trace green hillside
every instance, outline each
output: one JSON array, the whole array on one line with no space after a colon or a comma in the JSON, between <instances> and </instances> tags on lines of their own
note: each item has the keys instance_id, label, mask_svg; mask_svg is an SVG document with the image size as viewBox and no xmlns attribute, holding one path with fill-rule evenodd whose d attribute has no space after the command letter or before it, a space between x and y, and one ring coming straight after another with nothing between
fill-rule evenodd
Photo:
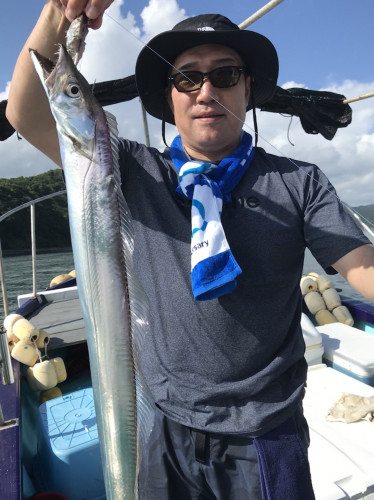
<instances>
[{"instance_id":1,"label":"green hillside","mask_svg":"<svg viewBox=\"0 0 374 500\"><path fill-rule=\"evenodd\" d=\"M36 244L37 251L52 251L52 249L70 249L71 245L68 219L66 195L60 196L35 204ZM0 216L14 208L24 203L44 196L65 189L61 169L58 168L36 176L11 178L12 179L0 179ZM10 216L0 224L0 237L4 255L15 252L24 253L30 253L31 245L30 216L30 208L27 208Z\"/></svg>"},{"instance_id":2,"label":"green hillside","mask_svg":"<svg viewBox=\"0 0 374 500\"><path fill-rule=\"evenodd\" d=\"M355 207L355 210L366 219L372 223L373 225L374 223L374 203L373 205L361 206Z\"/></svg>"}]
</instances>

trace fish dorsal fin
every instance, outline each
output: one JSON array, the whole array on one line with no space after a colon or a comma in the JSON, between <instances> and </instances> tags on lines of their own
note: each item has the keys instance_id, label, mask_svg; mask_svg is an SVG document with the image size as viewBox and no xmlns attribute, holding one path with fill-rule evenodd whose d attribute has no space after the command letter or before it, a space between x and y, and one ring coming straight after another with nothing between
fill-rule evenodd
<instances>
[{"instance_id":1,"label":"fish dorsal fin","mask_svg":"<svg viewBox=\"0 0 374 500\"><path fill-rule=\"evenodd\" d=\"M153 397L152 397L139 367L139 356L140 350L146 335L150 335L148 322L149 312L148 300L143 289L134 272L132 262L132 257L134 246L134 232L132 222L132 218L121 188L122 183L119 164L119 142L117 121L114 115L107 111L104 111L110 136L113 166L113 175L118 195L119 207L121 222L121 234L123 246L124 257L126 261L127 277L131 319L131 330L133 349L133 358L136 369L135 373L137 408L138 443L139 449L139 457L143 456L144 448L148 440L151 431L153 427L155 407Z\"/></svg>"}]
</instances>

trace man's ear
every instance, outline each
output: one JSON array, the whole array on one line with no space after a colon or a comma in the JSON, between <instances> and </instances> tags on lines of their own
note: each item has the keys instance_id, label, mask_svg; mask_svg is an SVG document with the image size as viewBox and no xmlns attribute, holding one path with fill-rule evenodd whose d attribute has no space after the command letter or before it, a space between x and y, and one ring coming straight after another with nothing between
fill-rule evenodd
<instances>
[{"instance_id":1,"label":"man's ear","mask_svg":"<svg viewBox=\"0 0 374 500\"><path fill-rule=\"evenodd\" d=\"M247 105L249 104L249 101L252 89L251 88L253 80L251 76L249 75L248 74L245 78L245 94Z\"/></svg>"}]
</instances>

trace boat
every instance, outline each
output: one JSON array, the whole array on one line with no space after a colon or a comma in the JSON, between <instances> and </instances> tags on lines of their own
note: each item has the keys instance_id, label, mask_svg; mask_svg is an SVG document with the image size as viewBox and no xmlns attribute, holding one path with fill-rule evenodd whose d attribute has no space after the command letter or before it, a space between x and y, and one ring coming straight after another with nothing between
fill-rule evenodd
<instances>
[{"instance_id":1,"label":"boat","mask_svg":"<svg viewBox=\"0 0 374 500\"><path fill-rule=\"evenodd\" d=\"M54 388L45 392L32 390L27 379L27 367L10 356L6 332L2 329L0 336L2 383L0 387L0 496L2 500L36 499L105 500L105 490L102 473L88 357L83 319L79 301L79 290L74 276L65 276L63 281L36 292L35 283L32 292L18 295L18 308L11 312L22 316L38 329L48 333L49 341L45 350L41 350L42 359L63 359L68 378ZM304 410L310 429L311 444L309 454L313 484L317 500L374 499L374 424L365 419L350 424L325 419L329 410L345 393L374 398L374 305L360 300L341 295L341 302L349 311L354 321L354 327L338 322L318 326L310 311L304 306L301 323L306 346L305 357L309 365ZM43 197L20 206L4 215L9 215L47 199ZM36 248L31 251L35 269ZM48 196L61 195L62 191ZM4 284L1 290L6 293Z\"/></svg>"},{"instance_id":2,"label":"boat","mask_svg":"<svg viewBox=\"0 0 374 500\"><path fill-rule=\"evenodd\" d=\"M18 308L12 312L28 320L36 329L47 333L48 341L40 351L42 360L62 360L68 377L63 376L57 385L45 391L35 390L28 376L29 367L11 357L5 328L0 332L0 361L2 376L0 387L0 500L34 499L65 500L104 500L106 496L103 477L86 339L77 283L75 277L71 276L61 283L37 291L34 279L33 292L18 295ZM306 307L302 315L301 325L306 347L305 356L308 363L308 373L304 409L310 430L311 443L309 453L313 485L317 500L374 499L374 426L367 418L350 424L342 421L329 421L326 417L331 409L344 393L374 398L374 305L342 295L341 302L349 311L354 321L354 326L349 326L339 321L319 326ZM104 104L114 104L106 99L113 94L113 87L121 84L120 102L135 97L134 78L129 76L130 81L103 82L92 87ZM338 124L327 138L331 140L338 126L350 124L350 110L341 96L330 95L337 101L339 116ZM269 111L284 112L284 99L290 100L292 93L278 89L277 101ZM48 197L43 197L16 208L0 218L0 222L14 212L36 204ZM7 317L6 292L3 285L4 309ZM15 132L7 125L4 138ZM31 251L35 268L35 237ZM322 133L315 123L313 130ZM0 271L2 258L0 245ZM314 98L320 99L317 91ZM52 193L51 197L62 193Z\"/></svg>"}]
</instances>

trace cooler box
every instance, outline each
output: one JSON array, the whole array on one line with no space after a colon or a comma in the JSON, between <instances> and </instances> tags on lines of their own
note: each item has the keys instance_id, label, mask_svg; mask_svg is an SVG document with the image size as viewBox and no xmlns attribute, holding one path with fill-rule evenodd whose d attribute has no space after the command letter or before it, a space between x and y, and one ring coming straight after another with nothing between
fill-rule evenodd
<instances>
[{"instance_id":1,"label":"cooler box","mask_svg":"<svg viewBox=\"0 0 374 500\"><path fill-rule=\"evenodd\" d=\"M353 327L340 323L333 323L317 327L317 330L321 333L324 350L323 360L326 364L363 382L374 387L374 336L368 333Z\"/></svg>"},{"instance_id":2,"label":"cooler box","mask_svg":"<svg viewBox=\"0 0 374 500\"><path fill-rule=\"evenodd\" d=\"M35 474L39 489L57 491L66 495L69 500L94 500L105 499L105 491L100 454L97 427L92 388L86 388L61 397L50 400L40 405L38 412L39 438L38 454Z\"/></svg>"},{"instance_id":3,"label":"cooler box","mask_svg":"<svg viewBox=\"0 0 374 500\"><path fill-rule=\"evenodd\" d=\"M306 314L302 312L301 320L301 324L302 332L306 347L305 353L305 357L308 364L310 366L322 363L322 356L324 351L322 341L322 337L320 333Z\"/></svg>"}]
</instances>

